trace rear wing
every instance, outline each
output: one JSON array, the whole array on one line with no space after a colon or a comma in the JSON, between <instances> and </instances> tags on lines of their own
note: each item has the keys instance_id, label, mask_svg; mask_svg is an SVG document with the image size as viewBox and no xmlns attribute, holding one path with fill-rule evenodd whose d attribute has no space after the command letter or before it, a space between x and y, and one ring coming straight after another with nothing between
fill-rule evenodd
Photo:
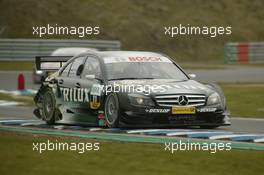
<instances>
[{"instance_id":1,"label":"rear wing","mask_svg":"<svg viewBox=\"0 0 264 175\"><path fill-rule=\"evenodd\" d=\"M39 70L44 70L55 71L61 68L64 64L65 63L71 58L74 56L36 56L35 59L36 69Z\"/></svg>"}]
</instances>

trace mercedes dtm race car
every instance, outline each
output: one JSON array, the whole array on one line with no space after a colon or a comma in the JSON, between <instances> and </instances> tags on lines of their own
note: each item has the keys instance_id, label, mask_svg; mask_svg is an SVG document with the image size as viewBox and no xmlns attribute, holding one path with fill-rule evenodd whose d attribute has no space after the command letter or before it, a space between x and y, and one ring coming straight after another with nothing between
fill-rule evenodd
<instances>
[{"instance_id":1,"label":"mercedes dtm race car","mask_svg":"<svg viewBox=\"0 0 264 175\"><path fill-rule=\"evenodd\" d=\"M191 79L191 76L186 74L174 61L167 56L162 54L150 52L120 51L90 51L77 55L69 60L62 57L36 57L36 66L38 70L57 70L55 73L46 78L39 90L34 99L37 107L34 111L35 115L50 124L58 123L85 124L113 127L126 126L141 127L149 127L198 126L205 128L213 128L224 125L230 125L224 94L220 88L214 84L203 84Z\"/></svg>"}]
</instances>

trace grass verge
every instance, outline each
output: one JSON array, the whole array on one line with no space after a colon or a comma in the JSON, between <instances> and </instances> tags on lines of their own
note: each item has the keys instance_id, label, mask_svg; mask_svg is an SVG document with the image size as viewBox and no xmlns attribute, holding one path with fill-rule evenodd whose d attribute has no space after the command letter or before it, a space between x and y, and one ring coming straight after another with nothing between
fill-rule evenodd
<instances>
[{"instance_id":1,"label":"grass verge","mask_svg":"<svg viewBox=\"0 0 264 175\"><path fill-rule=\"evenodd\" d=\"M0 70L3 71L17 71L15 70L20 71L32 71L34 64L34 62L30 61L0 61Z\"/></svg>"},{"instance_id":2,"label":"grass verge","mask_svg":"<svg viewBox=\"0 0 264 175\"><path fill-rule=\"evenodd\" d=\"M263 28L264 23L263 16L264 1L232 1L228 0L214 1L205 1L199 0L195 1L169 0L165 2L157 1L137 0L133 1L127 0L104 0L100 1L90 0L78 0L74 2L71 0L56 0L56 4L51 0L43 1L30 0L26 1L8 0L2 0L0 3L0 18L2 31L1 38L30 38L34 37L39 39L38 35L32 33L31 27L42 26L47 26L47 22L52 26L77 26L75 27L84 26L100 26L100 35L84 35L88 39L100 39L121 40L123 50L145 50L163 52L178 60L187 60L191 62L201 62L224 63L224 44L227 42L239 42L262 41L264 37ZM192 27L223 27L232 26L232 35L202 35L174 35L173 38L165 33L165 27L175 27L179 28L180 23L187 28ZM52 38L76 39L81 39L79 35L42 35L44 39ZM210 28L211 34L216 32L214 28ZM73 12L72 7L79 10Z\"/></svg>"},{"instance_id":3,"label":"grass verge","mask_svg":"<svg viewBox=\"0 0 264 175\"><path fill-rule=\"evenodd\" d=\"M164 145L135 143L115 142L108 142L106 141L100 142L100 150L80 154L76 152L68 151L48 151L41 154L32 150L32 143L38 143L43 142L47 143L47 139L54 142L96 142L98 141L85 139L62 137L55 137L24 135L17 135L13 133L1 132L0 139L0 159L1 163L0 170L0 174L52 174L56 173L63 174L116 174L181 174L197 174L197 172L204 172L201 174L224 174L228 172L232 172L232 174L258 174L264 170L263 161L263 151L255 151L235 150L218 152L212 155L208 152L198 151L179 151L173 154L164 151Z\"/></svg>"},{"instance_id":4,"label":"grass verge","mask_svg":"<svg viewBox=\"0 0 264 175\"><path fill-rule=\"evenodd\" d=\"M264 118L264 94L263 92L264 88L264 84L260 83L261 84L250 84L239 83L235 84L220 84L223 89L226 97L228 109L231 111L231 116L234 117L240 117L259 118Z\"/></svg>"}]
</instances>

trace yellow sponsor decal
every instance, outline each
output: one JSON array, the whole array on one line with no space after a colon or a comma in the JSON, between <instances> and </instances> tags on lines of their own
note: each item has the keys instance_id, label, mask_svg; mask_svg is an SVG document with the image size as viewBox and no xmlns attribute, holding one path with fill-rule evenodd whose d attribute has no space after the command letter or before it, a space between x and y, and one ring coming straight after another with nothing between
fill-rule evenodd
<instances>
[{"instance_id":1,"label":"yellow sponsor decal","mask_svg":"<svg viewBox=\"0 0 264 175\"><path fill-rule=\"evenodd\" d=\"M173 106L172 109L172 114L195 114L196 112L195 107L191 106Z\"/></svg>"},{"instance_id":2,"label":"yellow sponsor decal","mask_svg":"<svg viewBox=\"0 0 264 175\"><path fill-rule=\"evenodd\" d=\"M92 96L92 100L90 102L90 108L93 109L98 109L100 107L100 103L99 98L98 96Z\"/></svg>"},{"instance_id":3,"label":"yellow sponsor decal","mask_svg":"<svg viewBox=\"0 0 264 175\"><path fill-rule=\"evenodd\" d=\"M90 102L90 105L91 109L98 109L100 106L100 102Z\"/></svg>"}]
</instances>

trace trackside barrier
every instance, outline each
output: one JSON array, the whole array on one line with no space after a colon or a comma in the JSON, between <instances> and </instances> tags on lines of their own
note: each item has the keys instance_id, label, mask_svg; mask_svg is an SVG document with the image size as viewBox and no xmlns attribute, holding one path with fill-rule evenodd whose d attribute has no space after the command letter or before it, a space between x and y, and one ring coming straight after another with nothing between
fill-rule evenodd
<instances>
[{"instance_id":1,"label":"trackside barrier","mask_svg":"<svg viewBox=\"0 0 264 175\"><path fill-rule=\"evenodd\" d=\"M224 47L224 49L225 63L230 64L247 64L264 63L264 42L242 42L240 43L226 43Z\"/></svg>"},{"instance_id":2,"label":"trackside barrier","mask_svg":"<svg viewBox=\"0 0 264 175\"><path fill-rule=\"evenodd\" d=\"M0 61L3 60L25 60L32 61L34 60L36 55L49 55L56 49L62 47L76 47L95 48L99 50L120 50L121 45L120 41L100 40L78 40L48 39L0 39Z\"/></svg>"}]
</instances>

